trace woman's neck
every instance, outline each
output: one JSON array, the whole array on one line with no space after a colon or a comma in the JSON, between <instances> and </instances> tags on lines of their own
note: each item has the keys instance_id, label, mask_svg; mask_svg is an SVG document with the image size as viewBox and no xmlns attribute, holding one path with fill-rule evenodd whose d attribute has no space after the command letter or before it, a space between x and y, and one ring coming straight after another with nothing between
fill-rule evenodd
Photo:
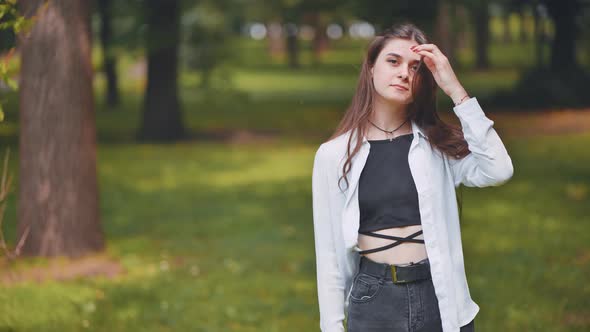
<instances>
[{"instance_id":1,"label":"woman's neck","mask_svg":"<svg viewBox=\"0 0 590 332\"><path fill-rule=\"evenodd\" d=\"M385 130L393 130L399 127L401 127L394 132L394 136L411 132L411 125L410 121L406 121L407 117L406 106L405 104L396 104L390 103L378 98L373 102L373 111L369 119L376 125ZM391 138L391 136L368 123L369 128L368 129L367 135L370 139Z\"/></svg>"}]
</instances>

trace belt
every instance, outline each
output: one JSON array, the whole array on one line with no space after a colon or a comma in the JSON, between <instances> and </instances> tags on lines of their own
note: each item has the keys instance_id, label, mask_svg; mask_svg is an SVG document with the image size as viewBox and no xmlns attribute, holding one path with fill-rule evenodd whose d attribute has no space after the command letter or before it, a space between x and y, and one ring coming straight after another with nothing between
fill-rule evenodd
<instances>
[{"instance_id":1,"label":"belt","mask_svg":"<svg viewBox=\"0 0 590 332\"><path fill-rule=\"evenodd\" d=\"M384 263L380 263L373 261L365 256L361 256L359 266L360 271L368 274L386 279L391 280L395 283L405 283L420 280L426 280L431 278L429 259L427 258L419 262L408 265L392 265Z\"/></svg>"}]
</instances>

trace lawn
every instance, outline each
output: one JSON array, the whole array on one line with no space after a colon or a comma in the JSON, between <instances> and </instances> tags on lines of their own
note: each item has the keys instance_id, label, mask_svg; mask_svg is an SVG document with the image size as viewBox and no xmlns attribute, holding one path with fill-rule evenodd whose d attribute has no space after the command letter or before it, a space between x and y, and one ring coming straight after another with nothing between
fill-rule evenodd
<instances>
[{"instance_id":1,"label":"lawn","mask_svg":"<svg viewBox=\"0 0 590 332\"><path fill-rule=\"evenodd\" d=\"M266 70L250 67L235 69L230 89L205 93L197 89L198 74L183 72L181 93L186 122L192 133L244 129L254 132L272 132L268 139L247 139L230 141L194 140L169 145L137 144L133 140L139 117L140 97L136 82L125 82L123 107L109 112L101 103L101 78L97 78L98 163L102 220L109 246L106 253L88 260L117 264L115 277L75 278L62 281L6 282L0 286L0 331L319 331L311 202L311 174L314 151L336 124L354 89L356 69L335 57L324 67L296 72L276 66ZM509 114L492 115L516 167L514 176L505 186L488 188L463 188L462 234L467 274L472 297L482 308L475 321L479 331L577 331L590 329L590 287L585 281L590 272L590 176L589 163L590 130L553 133L527 128L527 135L516 134L532 122ZM459 77L474 95L512 84L517 77L515 69L503 69L486 73L462 72ZM75 270L77 262L36 260L20 261L9 268L25 280L33 274L29 271ZM16 175L16 111L13 97L0 135L4 146L12 145L11 168ZM15 240L16 192L9 199L4 230L11 241ZM355 48L336 52L344 60L355 56ZM0 276L7 276L8 265L2 264Z\"/></svg>"}]
</instances>

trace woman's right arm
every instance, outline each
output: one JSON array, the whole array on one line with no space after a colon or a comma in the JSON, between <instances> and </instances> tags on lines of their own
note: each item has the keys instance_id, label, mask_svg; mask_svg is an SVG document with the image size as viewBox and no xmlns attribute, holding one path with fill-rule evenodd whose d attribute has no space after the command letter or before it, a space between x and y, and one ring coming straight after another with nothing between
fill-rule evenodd
<instances>
[{"instance_id":1,"label":"woman's right arm","mask_svg":"<svg viewBox=\"0 0 590 332\"><path fill-rule=\"evenodd\" d=\"M325 146L322 144L317 151L314 160L312 180L313 214L315 245L317 280L318 299L320 315L320 329L324 332L344 332L344 281L338 268L336 252L333 236L330 203L329 179L327 170L328 166L326 155Z\"/></svg>"}]
</instances>

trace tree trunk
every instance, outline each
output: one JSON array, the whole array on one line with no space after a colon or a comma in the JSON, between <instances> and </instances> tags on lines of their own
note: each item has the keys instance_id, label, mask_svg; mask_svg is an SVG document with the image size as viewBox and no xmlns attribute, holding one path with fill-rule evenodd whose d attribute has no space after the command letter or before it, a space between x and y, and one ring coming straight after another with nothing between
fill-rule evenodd
<instances>
[{"instance_id":1,"label":"tree trunk","mask_svg":"<svg viewBox=\"0 0 590 332\"><path fill-rule=\"evenodd\" d=\"M510 44L512 41L512 37L510 25L510 11L508 11L505 7L502 19L503 23L503 33L502 42L505 44Z\"/></svg>"},{"instance_id":2,"label":"tree trunk","mask_svg":"<svg viewBox=\"0 0 590 332\"><path fill-rule=\"evenodd\" d=\"M299 56L298 33L298 29L296 25L291 23L287 23L285 28L286 32L286 38L287 54L289 67L294 68L299 68Z\"/></svg>"},{"instance_id":3,"label":"tree trunk","mask_svg":"<svg viewBox=\"0 0 590 332\"><path fill-rule=\"evenodd\" d=\"M526 23L527 17L524 6L520 6L519 9L519 20L520 28L519 39L521 43L527 43L529 40L527 31L527 27Z\"/></svg>"},{"instance_id":4,"label":"tree trunk","mask_svg":"<svg viewBox=\"0 0 590 332\"><path fill-rule=\"evenodd\" d=\"M315 32L312 44L313 54L313 59L314 65L321 65L322 55L328 48L328 43L329 41L326 32L326 26L320 14L318 13L313 13L311 16L312 25L313 25Z\"/></svg>"},{"instance_id":5,"label":"tree trunk","mask_svg":"<svg viewBox=\"0 0 590 332\"><path fill-rule=\"evenodd\" d=\"M458 4L456 6L455 16L458 23L458 28L456 32L457 35L456 40L456 44L455 48L458 50L464 48L469 44L468 40L469 40L469 29L465 28L468 26L469 18L470 14L464 5Z\"/></svg>"},{"instance_id":6,"label":"tree trunk","mask_svg":"<svg viewBox=\"0 0 590 332\"><path fill-rule=\"evenodd\" d=\"M284 54L285 50L285 44L284 39L282 35L282 30L281 23L276 21L272 21L267 24L268 30L268 39L267 37L268 42L267 46L268 48L268 52L271 57L275 57Z\"/></svg>"},{"instance_id":7,"label":"tree trunk","mask_svg":"<svg viewBox=\"0 0 590 332\"><path fill-rule=\"evenodd\" d=\"M101 24L100 31L100 37L103 53L103 69L106 79L106 104L111 107L119 105L120 100L118 86L118 78L116 70L116 58L113 53L112 48L112 29L111 25L112 5L112 0L98 0L98 6Z\"/></svg>"},{"instance_id":8,"label":"tree trunk","mask_svg":"<svg viewBox=\"0 0 590 332\"><path fill-rule=\"evenodd\" d=\"M554 1L546 1L549 14L552 18L555 26L555 34L551 46L551 54L550 67L555 70L559 71L567 68L570 69L579 68L576 56L576 42L577 30L575 21L575 17L579 9L579 5L578 1L572 0L564 0Z\"/></svg>"},{"instance_id":9,"label":"tree trunk","mask_svg":"<svg viewBox=\"0 0 590 332\"><path fill-rule=\"evenodd\" d=\"M453 66L456 64L456 59L454 49L454 42L453 37L456 35L451 31L452 29L453 18L451 17L451 13L454 9L448 0L440 0L439 3L437 16L436 23L436 32L435 36L439 47L441 51L449 60Z\"/></svg>"},{"instance_id":10,"label":"tree trunk","mask_svg":"<svg viewBox=\"0 0 590 332\"><path fill-rule=\"evenodd\" d=\"M96 138L94 106L92 83L93 75L91 60L90 2L83 1L51 0L44 8L42 0L23 0L19 2L23 12L28 18L39 8L37 20L30 34L19 41L22 54L21 77L19 92L20 107L19 156L18 239L28 232L23 249L23 255L44 256L66 255L73 257L100 250L104 247L103 234L100 223L96 160Z\"/></svg>"},{"instance_id":11,"label":"tree trunk","mask_svg":"<svg viewBox=\"0 0 590 332\"><path fill-rule=\"evenodd\" d=\"M478 5L474 8L474 14L473 14L475 30L475 41L476 69L485 69L489 68L488 46L489 42L489 11L487 3L483 3Z\"/></svg>"},{"instance_id":12,"label":"tree trunk","mask_svg":"<svg viewBox=\"0 0 590 332\"><path fill-rule=\"evenodd\" d=\"M545 33L544 26L544 22L539 12L538 6L538 2L536 0L534 3L534 11L533 9L534 17L534 37L536 60L536 67L544 67L544 45L545 39L544 37Z\"/></svg>"},{"instance_id":13,"label":"tree trunk","mask_svg":"<svg viewBox=\"0 0 590 332\"><path fill-rule=\"evenodd\" d=\"M177 0L147 0L146 4L147 24L147 86L144 98L144 106L142 121L138 137L142 141L155 141L159 142L172 141L184 138L185 134L178 95L178 50L180 29L179 20L179 4Z\"/></svg>"}]
</instances>

